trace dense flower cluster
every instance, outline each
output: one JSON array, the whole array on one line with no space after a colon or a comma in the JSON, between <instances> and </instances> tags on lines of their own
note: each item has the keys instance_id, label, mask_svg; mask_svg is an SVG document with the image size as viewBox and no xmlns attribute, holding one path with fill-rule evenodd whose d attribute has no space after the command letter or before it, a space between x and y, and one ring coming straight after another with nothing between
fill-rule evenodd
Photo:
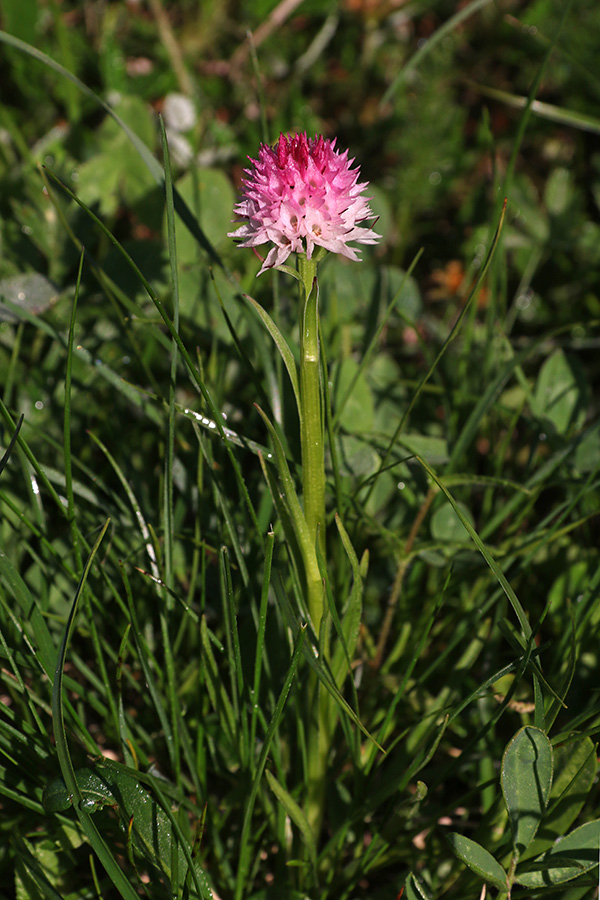
<instances>
[{"instance_id":1,"label":"dense flower cluster","mask_svg":"<svg viewBox=\"0 0 600 900\"><path fill-rule=\"evenodd\" d=\"M348 159L348 151L341 152L335 149L335 139L327 140L320 136L308 139L305 133L288 136L281 134L276 147L261 145L257 160L251 159L252 167L245 170L242 197L233 210L246 221L228 236L244 239L239 247L253 247L272 242L273 246L265 259L259 275L269 268L283 264L292 252L305 253L310 260L316 246L341 254L352 260L359 259L357 250L348 243L352 241L364 244L374 244L381 237L370 228L358 226L373 216L366 197L361 196L367 186L367 182L359 183L360 168L350 169L354 159Z\"/></svg>"}]
</instances>

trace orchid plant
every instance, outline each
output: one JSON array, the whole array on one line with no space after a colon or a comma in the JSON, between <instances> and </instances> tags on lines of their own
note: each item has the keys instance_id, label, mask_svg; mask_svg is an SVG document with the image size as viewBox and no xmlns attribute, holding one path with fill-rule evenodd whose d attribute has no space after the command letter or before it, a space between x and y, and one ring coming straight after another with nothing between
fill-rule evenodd
<instances>
[{"instance_id":1,"label":"orchid plant","mask_svg":"<svg viewBox=\"0 0 600 900\"><path fill-rule=\"evenodd\" d=\"M322 387L326 364L319 341L319 294L317 266L329 250L357 262L360 252L350 243L375 244L381 236L362 223L375 218L363 193L369 184L360 181L360 169L352 166L354 160L336 148L336 141L317 136L310 138L305 134L281 135L275 148L262 144L257 158L246 171L242 196L234 211L245 220L230 236L240 239L242 248L272 244L258 274L274 268L296 277L300 284L300 357L299 372L288 344L265 310L252 301L272 334L286 366L295 395L300 427L302 467L302 505L298 499L281 443L274 428L264 412L259 409L274 443L279 480L277 484L263 460L263 468L282 521L288 547L297 549L297 563L304 590L304 615L310 624L317 658L335 674L334 684L324 688L314 672L308 686L308 767L306 817L314 836L318 834L322 822L327 764L335 718L331 691L339 686L348 669L330 649L330 620L326 587L326 533L325 408ZM293 252L297 257L297 271L284 264ZM349 664L353 647L341 647ZM352 631L357 634L356 615ZM347 535L343 534L345 546L349 545ZM336 517L341 534L344 528Z\"/></svg>"}]
</instances>

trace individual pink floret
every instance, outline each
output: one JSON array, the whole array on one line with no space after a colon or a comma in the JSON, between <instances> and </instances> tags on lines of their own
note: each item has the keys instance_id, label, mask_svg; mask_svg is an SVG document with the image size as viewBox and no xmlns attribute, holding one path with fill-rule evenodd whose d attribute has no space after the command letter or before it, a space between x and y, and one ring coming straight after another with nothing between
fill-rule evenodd
<instances>
[{"instance_id":1,"label":"individual pink floret","mask_svg":"<svg viewBox=\"0 0 600 900\"><path fill-rule=\"evenodd\" d=\"M358 251L348 243L374 244L381 237L370 228L358 227L363 221L374 217L366 197L360 196L369 183L359 183L360 168L350 169L354 159L348 159L348 151L340 152L335 149L336 140L327 140L320 136L308 139L306 133L286 136L281 133L277 147L261 144L257 160L251 159L252 167L245 170L242 197L233 210L246 221L228 235L242 240L239 247L253 247L269 243L273 244L258 274L284 263L292 252L305 253L310 260L316 245L353 260L359 260Z\"/></svg>"}]
</instances>

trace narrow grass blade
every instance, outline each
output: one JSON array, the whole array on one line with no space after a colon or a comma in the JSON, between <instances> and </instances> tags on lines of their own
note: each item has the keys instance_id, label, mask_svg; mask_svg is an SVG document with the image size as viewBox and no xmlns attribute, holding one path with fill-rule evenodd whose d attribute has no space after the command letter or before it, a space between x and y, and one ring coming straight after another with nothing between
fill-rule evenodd
<instances>
[{"instance_id":1,"label":"narrow grass blade","mask_svg":"<svg viewBox=\"0 0 600 900\"><path fill-rule=\"evenodd\" d=\"M308 582L320 582L321 578L314 547L310 535L305 516L298 499L294 482L291 476L283 448L276 432L270 421L260 407L256 407L268 430L272 441L275 454L275 461L282 489L279 499L274 496L274 501L279 500L285 506L288 518L292 525L296 539L300 547L304 564L304 572ZM294 539L290 534L290 545L293 545Z\"/></svg>"},{"instance_id":2,"label":"narrow grass blade","mask_svg":"<svg viewBox=\"0 0 600 900\"><path fill-rule=\"evenodd\" d=\"M234 472L240 494L249 512L258 535L261 535L255 511L237 460L233 454L230 442L224 428L221 416L206 385L201 377L162 302L135 262L108 228L76 195L53 174L48 170L48 175L70 198L82 208L120 254L139 279L177 345L179 352L185 363L192 380L207 405L214 422L214 429L222 439Z\"/></svg>"},{"instance_id":3,"label":"narrow grass blade","mask_svg":"<svg viewBox=\"0 0 600 900\"><path fill-rule=\"evenodd\" d=\"M65 490L67 501L67 512L77 572L81 572L82 566L82 559L79 535L75 520L75 507L73 487L72 459L71 450L71 394L74 336L77 306L83 268L84 255L81 251L73 303L70 317L65 373L63 433L64 469L65 475Z\"/></svg>"},{"instance_id":4,"label":"narrow grass blade","mask_svg":"<svg viewBox=\"0 0 600 900\"><path fill-rule=\"evenodd\" d=\"M419 48L409 61L401 70L385 92L380 102L380 108L389 102L409 75L436 46L455 28L481 8L488 4L492 0L472 0L472 2L463 7L446 22L425 42Z\"/></svg>"},{"instance_id":5,"label":"narrow grass blade","mask_svg":"<svg viewBox=\"0 0 600 900\"><path fill-rule=\"evenodd\" d=\"M284 808L287 814L298 829L308 850L312 865L315 870L317 862L315 841L313 833L309 823L303 811L290 794L279 782L267 768L265 774L269 786L277 798Z\"/></svg>"},{"instance_id":6,"label":"narrow grass blade","mask_svg":"<svg viewBox=\"0 0 600 900\"><path fill-rule=\"evenodd\" d=\"M131 619L133 636L147 687L160 722L173 770L177 767L174 758L174 741L171 731L171 726L167 712L164 705L161 692L158 687L150 664L150 653L138 620L130 584L124 565L120 563L121 575L126 594L129 615ZM160 671L157 661L153 659L154 668Z\"/></svg>"},{"instance_id":7,"label":"narrow grass blade","mask_svg":"<svg viewBox=\"0 0 600 900\"><path fill-rule=\"evenodd\" d=\"M495 233L486 258L475 284L460 313L450 331L447 338L427 372L421 380L408 406L404 412L382 458L378 471L372 479L368 494L365 503L373 490L378 476L386 467L395 444L403 429L405 424L421 393L436 369L441 359L451 343L456 337L467 312L479 290L491 262L500 238L506 211L506 199L501 211Z\"/></svg>"},{"instance_id":8,"label":"narrow grass blade","mask_svg":"<svg viewBox=\"0 0 600 900\"><path fill-rule=\"evenodd\" d=\"M234 900L241 900L245 892L249 869L251 849L250 834L254 808L264 769L273 739L280 722L288 695L295 677L297 669L302 653L305 635L305 627L298 629L297 637L291 661L267 731L264 738L262 750L257 764L256 771L246 806L239 847L238 866L235 887Z\"/></svg>"},{"instance_id":9,"label":"narrow grass blade","mask_svg":"<svg viewBox=\"0 0 600 900\"><path fill-rule=\"evenodd\" d=\"M75 620L80 599L95 556L107 530L110 520L107 519L94 545L86 563L78 586L64 633L55 668L52 699L53 727L57 753L63 778L69 792L74 798L73 805L81 826L92 847L113 883L120 893L123 900L137 900L138 895L125 876L119 864L89 814L81 803L83 798L76 778L68 746L64 717L63 683L64 671L68 646Z\"/></svg>"},{"instance_id":10,"label":"narrow grass blade","mask_svg":"<svg viewBox=\"0 0 600 900\"><path fill-rule=\"evenodd\" d=\"M573 128L592 133L600 134L600 119L576 110L572 110L534 99L530 104L531 112L540 118ZM528 98L524 96L515 94L495 88L468 80L469 87L485 97L489 97L512 108L523 109L528 106Z\"/></svg>"},{"instance_id":11,"label":"narrow grass blade","mask_svg":"<svg viewBox=\"0 0 600 900\"><path fill-rule=\"evenodd\" d=\"M21 414L7 448L0 461L0 475L8 463L8 462L14 447L17 441L20 430L24 420L24 414Z\"/></svg>"},{"instance_id":12,"label":"narrow grass blade","mask_svg":"<svg viewBox=\"0 0 600 900\"><path fill-rule=\"evenodd\" d=\"M296 362L289 346L277 326L263 307L255 300L247 294L243 294L244 298L252 305L265 325L278 349L290 379L294 393L299 417L301 423L302 407L300 397L300 390Z\"/></svg>"},{"instance_id":13,"label":"narrow grass blade","mask_svg":"<svg viewBox=\"0 0 600 900\"><path fill-rule=\"evenodd\" d=\"M250 740L250 750L255 746L256 732L262 674L267 658L266 654L265 641L267 610L268 599L271 582L271 574L274 544L274 533L272 528L267 535L265 547L265 557L262 588L257 630L252 697ZM253 762L253 755L251 755L251 765Z\"/></svg>"},{"instance_id":14,"label":"narrow grass blade","mask_svg":"<svg viewBox=\"0 0 600 900\"><path fill-rule=\"evenodd\" d=\"M341 619L341 640L333 655L331 667L333 677L339 688L350 669L358 640L362 615L363 581L359 560L338 514L336 513L335 520L346 554L350 562L353 574L353 582L351 592Z\"/></svg>"},{"instance_id":15,"label":"narrow grass blade","mask_svg":"<svg viewBox=\"0 0 600 900\"><path fill-rule=\"evenodd\" d=\"M464 515L462 511L445 485L434 473L421 457L416 455L416 459L444 494L481 554L492 571L496 579L501 586L516 614L526 639L531 638L532 630L524 610L514 591L488 549L483 543L474 528Z\"/></svg>"},{"instance_id":16,"label":"narrow grass blade","mask_svg":"<svg viewBox=\"0 0 600 900\"><path fill-rule=\"evenodd\" d=\"M213 707L223 728L228 736L232 749L237 748L236 733L236 719L231 701L224 687L212 649L205 617L203 616L201 622L201 640L203 651L204 672L205 676L204 681Z\"/></svg>"},{"instance_id":17,"label":"narrow grass blade","mask_svg":"<svg viewBox=\"0 0 600 900\"><path fill-rule=\"evenodd\" d=\"M51 676L56 664L56 649L44 617L35 599L24 581L5 553L0 553L0 576L3 587L10 592L21 609L24 620L30 622L35 643L34 654L38 656L43 669L47 675Z\"/></svg>"},{"instance_id":18,"label":"narrow grass blade","mask_svg":"<svg viewBox=\"0 0 600 900\"><path fill-rule=\"evenodd\" d=\"M132 508L141 534L149 561L152 573L160 584L160 575L157 561L157 557L152 537L139 503L133 491L120 467L112 455L100 439L90 432L89 433L91 438L97 445L104 454L114 470L125 491Z\"/></svg>"}]
</instances>

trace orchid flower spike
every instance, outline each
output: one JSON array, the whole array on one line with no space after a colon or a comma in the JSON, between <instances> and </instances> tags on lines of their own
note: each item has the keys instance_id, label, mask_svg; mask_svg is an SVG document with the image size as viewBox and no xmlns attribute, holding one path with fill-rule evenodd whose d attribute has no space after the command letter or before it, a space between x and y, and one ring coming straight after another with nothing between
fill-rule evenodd
<instances>
[{"instance_id":1,"label":"orchid flower spike","mask_svg":"<svg viewBox=\"0 0 600 900\"><path fill-rule=\"evenodd\" d=\"M374 218L366 197L362 196L369 183L359 182L360 168L351 168L354 159L348 159L348 151L341 152L335 149L336 139L328 140L319 135L309 139L305 134L281 135L276 147L261 144L257 160L249 158L252 166L244 171L242 197L233 209L244 221L230 236L242 240L239 247L252 247L273 243L258 274L284 263L292 252L303 253L310 260L317 246L354 260L359 260L358 250L349 243L374 244L381 236L368 227L360 227L361 223Z\"/></svg>"}]
</instances>

